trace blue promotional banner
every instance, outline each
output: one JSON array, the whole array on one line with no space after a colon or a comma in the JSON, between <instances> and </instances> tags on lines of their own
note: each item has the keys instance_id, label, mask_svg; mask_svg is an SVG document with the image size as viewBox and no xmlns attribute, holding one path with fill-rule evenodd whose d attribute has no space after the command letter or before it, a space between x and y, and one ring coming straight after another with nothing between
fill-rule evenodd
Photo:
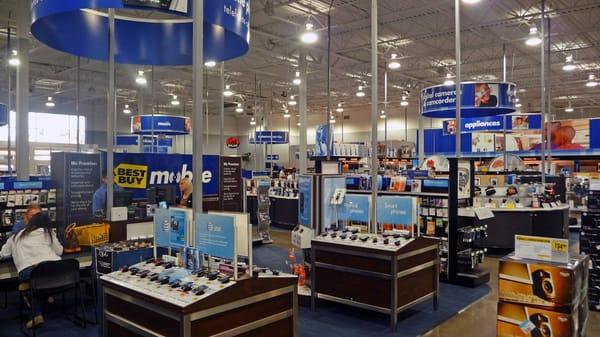
<instances>
[{"instance_id":1,"label":"blue promotional banner","mask_svg":"<svg viewBox=\"0 0 600 337\"><path fill-rule=\"evenodd\" d=\"M205 254L226 259L233 260L235 253L235 223L234 217L214 214L196 214L194 240L195 248L199 249Z\"/></svg>"},{"instance_id":2,"label":"blue promotional banner","mask_svg":"<svg viewBox=\"0 0 600 337\"><path fill-rule=\"evenodd\" d=\"M249 142L251 144L287 144L289 141L289 135L287 131L256 131L253 139L250 139Z\"/></svg>"},{"instance_id":3,"label":"blue promotional banner","mask_svg":"<svg viewBox=\"0 0 600 337\"><path fill-rule=\"evenodd\" d=\"M119 135L115 137L115 145L118 146L139 146L139 136L135 135Z\"/></svg>"},{"instance_id":4,"label":"blue promotional banner","mask_svg":"<svg viewBox=\"0 0 600 337\"><path fill-rule=\"evenodd\" d=\"M315 135L316 135L315 144L315 148L314 157L323 157L329 155L329 149L333 149L333 126L328 124L317 125ZM329 144L327 143L329 139Z\"/></svg>"},{"instance_id":5,"label":"blue promotional banner","mask_svg":"<svg viewBox=\"0 0 600 337\"><path fill-rule=\"evenodd\" d=\"M111 8L116 9L118 13L115 17L115 62L123 64L138 64L164 66L189 65L193 62L192 19L194 0L169 0L153 1L131 0L32 0L31 5L31 32L41 42L55 49L78 56L104 61L108 60L108 17L105 10ZM212 0L204 2L204 60L223 61L244 55L249 49L250 0ZM134 9L138 12L160 11L164 14L171 14L171 18L162 20L146 18L147 14L135 16L123 9Z\"/></svg>"},{"instance_id":6,"label":"blue promotional banner","mask_svg":"<svg viewBox=\"0 0 600 337\"><path fill-rule=\"evenodd\" d=\"M504 116L485 116L481 117L461 118L461 133L469 133L485 131L500 131L504 130ZM451 120L447 120L443 121L443 129L445 135L451 135L456 133L456 120L455 119Z\"/></svg>"},{"instance_id":7,"label":"blue promotional banner","mask_svg":"<svg viewBox=\"0 0 600 337\"><path fill-rule=\"evenodd\" d=\"M516 111L516 87L514 84L505 82L490 82L472 83L468 82L461 85L462 90L461 101L461 117L465 118L472 117L491 116L511 113ZM421 113L425 116L432 118L452 118L456 117L456 85L440 85L426 88L421 91Z\"/></svg>"},{"instance_id":8,"label":"blue promotional banner","mask_svg":"<svg viewBox=\"0 0 600 337\"><path fill-rule=\"evenodd\" d=\"M192 171L192 155L170 154L121 153L114 153L114 171L115 183L123 188L145 189L151 186L168 185L177 185L182 178L194 179L194 174ZM219 155L203 155L203 171L202 175L204 196L219 196Z\"/></svg>"},{"instance_id":9,"label":"blue promotional banner","mask_svg":"<svg viewBox=\"0 0 600 337\"><path fill-rule=\"evenodd\" d=\"M131 130L133 134L151 135L154 134L179 135L185 135L191 133L191 119L188 117L178 116L154 115L143 115L139 116L135 116L131 117Z\"/></svg>"},{"instance_id":10,"label":"blue promotional banner","mask_svg":"<svg viewBox=\"0 0 600 337\"><path fill-rule=\"evenodd\" d=\"M343 202L341 206L339 206L338 213L338 218L342 221L346 221L369 222L370 199L370 195L358 195L346 194Z\"/></svg>"},{"instance_id":11,"label":"blue promotional banner","mask_svg":"<svg viewBox=\"0 0 600 337\"><path fill-rule=\"evenodd\" d=\"M313 193L312 176L299 176L298 179L299 201L299 214L298 216L299 224L308 227L312 227L312 201Z\"/></svg>"},{"instance_id":12,"label":"blue promotional banner","mask_svg":"<svg viewBox=\"0 0 600 337\"><path fill-rule=\"evenodd\" d=\"M413 225L416 219L413 219L413 205L414 201L413 197L393 196L379 196L377 200L377 220L379 223L394 224Z\"/></svg>"}]
</instances>

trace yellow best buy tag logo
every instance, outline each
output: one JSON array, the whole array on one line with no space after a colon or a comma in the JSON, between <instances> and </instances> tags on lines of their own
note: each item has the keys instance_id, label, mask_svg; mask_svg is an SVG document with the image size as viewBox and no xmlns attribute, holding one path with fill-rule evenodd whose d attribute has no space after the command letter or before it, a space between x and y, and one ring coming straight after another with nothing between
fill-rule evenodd
<instances>
[{"instance_id":1,"label":"yellow best buy tag logo","mask_svg":"<svg viewBox=\"0 0 600 337\"><path fill-rule=\"evenodd\" d=\"M114 183L119 186L124 188L145 189L147 185L148 167L144 165L123 164L119 164L113 171L114 177Z\"/></svg>"}]
</instances>

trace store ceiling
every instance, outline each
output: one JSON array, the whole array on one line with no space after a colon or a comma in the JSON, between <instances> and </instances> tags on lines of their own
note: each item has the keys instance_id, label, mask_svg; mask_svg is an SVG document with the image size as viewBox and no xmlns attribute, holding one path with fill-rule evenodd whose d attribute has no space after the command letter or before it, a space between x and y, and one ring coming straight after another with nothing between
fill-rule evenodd
<instances>
[{"instance_id":1,"label":"store ceiling","mask_svg":"<svg viewBox=\"0 0 600 337\"><path fill-rule=\"evenodd\" d=\"M246 107L262 106L262 114L281 114L285 95L297 94L297 88L291 84L298 61L300 48L304 46L298 39L310 15L321 39L314 45L308 46L309 72L308 79L309 107L312 113L325 115L327 103L327 12L331 13L331 94L333 106L344 102L345 114L367 114L370 110L370 0L251 0L251 48L246 56L226 63L226 81L237 94L230 101L243 101ZM380 102L383 102L383 72L392 52L398 54L402 65L399 70L389 72L389 114L400 111L399 101L403 91L409 92L409 114L417 114L419 88L442 83L447 73L454 73L454 1L379 0L379 36ZM527 47L524 42L532 25L539 27L539 1L525 0L482 0L478 5L463 5L462 18L463 80L502 79L502 57L505 44L508 67L508 80L518 84L524 112L540 111L540 47ZM594 89L586 88L584 84L590 72L600 76L600 2L596 0L548 1L551 20L551 71L549 77L553 108L558 118L600 117L600 86ZM41 104L50 93L64 110L72 110L76 98L77 58L53 50L35 41L31 50L32 70L32 105ZM154 77L153 85L143 90L144 112L150 112L153 105L161 112L182 113L191 109L191 67L145 68L146 74ZM106 63L81 59L81 101L106 99ZM119 107L128 102L136 110L141 92L134 81L137 66L119 66L117 79ZM8 23L15 31L15 0L3 0L0 4L0 45L6 46ZM209 68L207 73L209 112L216 113L217 73ZM574 56L578 69L568 73L562 70L565 57L570 54ZM175 109L170 106L170 93L177 94L186 104ZM366 84L367 97L357 98L355 93L359 84ZM563 111L570 101L576 111L570 114ZM6 81L1 81L0 87L6 96ZM250 114L254 111L249 107L244 114ZM236 114L231 106L226 112Z\"/></svg>"}]
</instances>

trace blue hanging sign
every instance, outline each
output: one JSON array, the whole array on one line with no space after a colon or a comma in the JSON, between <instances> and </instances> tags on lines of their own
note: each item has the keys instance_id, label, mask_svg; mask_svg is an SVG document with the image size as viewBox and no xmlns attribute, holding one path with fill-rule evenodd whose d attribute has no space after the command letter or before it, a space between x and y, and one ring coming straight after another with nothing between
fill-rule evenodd
<instances>
[{"instance_id":1,"label":"blue hanging sign","mask_svg":"<svg viewBox=\"0 0 600 337\"><path fill-rule=\"evenodd\" d=\"M289 135L287 131L256 131L254 139L250 139L250 144L287 144L289 141Z\"/></svg>"},{"instance_id":2,"label":"blue hanging sign","mask_svg":"<svg viewBox=\"0 0 600 337\"><path fill-rule=\"evenodd\" d=\"M413 214L413 207L414 199L413 197L393 196L379 196L377 200L377 220L379 223L396 224L411 225L414 223Z\"/></svg>"},{"instance_id":3,"label":"blue hanging sign","mask_svg":"<svg viewBox=\"0 0 600 337\"><path fill-rule=\"evenodd\" d=\"M115 62L123 64L135 64L164 66L191 65L193 60L193 1L189 0L172 1L168 0L154 1L130 0L31 0L31 32L41 42L57 50L87 58L104 61L108 60L108 16L105 10L110 8L119 10L115 18ZM249 49L250 0L213 0L204 2L204 33L203 48L204 60L223 61L244 55ZM152 12L158 11L171 16L167 19L156 19L139 16L134 17L131 10Z\"/></svg>"},{"instance_id":4,"label":"blue hanging sign","mask_svg":"<svg viewBox=\"0 0 600 337\"><path fill-rule=\"evenodd\" d=\"M485 116L481 117L461 118L461 133L469 133L485 131L502 131L504 128L504 116ZM443 121L443 129L445 135L451 135L456 133L456 120L455 119L451 120L447 120Z\"/></svg>"},{"instance_id":5,"label":"blue hanging sign","mask_svg":"<svg viewBox=\"0 0 600 337\"><path fill-rule=\"evenodd\" d=\"M506 82L466 82L461 85L462 90L461 113L461 118L488 116L507 114L516 111L516 88L515 84ZM456 114L456 85L440 85L426 88L421 91L421 112L424 116L432 118L454 118Z\"/></svg>"},{"instance_id":6,"label":"blue hanging sign","mask_svg":"<svg viewBox=\"0 0 600 337\"><path fill-rule=\"evenodd\" d=\"M195 247L208 255L232 260L235 255L235 232L234 217L214 214L196 214L194 239Z\"/></svg>"},{"instance_id":7,"label":"blue hanging sign","mask_svg":"<svg viewBox=\"0 0 600 337\"><path fill-rule=\"evenodd\" d=\"M267 161L279 161L280 159L280 155L276 154L272 154L274 155L267 155L266 158Z\"/></svg>"},{"instance_id":8,"label":"blue hanging sign","mask_svg":"<svg viewBox=\"0 0 600 337\"><path fill-rule=\"evenodd\" d=\"M119 135L115 137L115 145L120 146L139 146L139 136L135 135Z\"/></svg>"},{"instance_id":9,"label":"blue hanging sign","mask_svg":"<svg viewBox=\"0 0 600 337\"><path fill-rule=\"evenodd\" d=\"M152 134L179 135L188 135L191 131L191 119L188 117L178 116L154 115L142 115L131 117L131 129L133 134L151 135Z\"/></svg>"}]
</instances>

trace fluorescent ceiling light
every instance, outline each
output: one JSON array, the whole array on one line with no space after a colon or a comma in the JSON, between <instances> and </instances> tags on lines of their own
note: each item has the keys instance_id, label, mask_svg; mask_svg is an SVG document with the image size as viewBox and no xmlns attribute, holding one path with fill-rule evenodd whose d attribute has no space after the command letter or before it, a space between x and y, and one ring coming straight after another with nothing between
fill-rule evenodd
<instances>
[{"instance_id":1,"label":"fluorescent ceiling light","mask_svg":"<svg viewBox=\"0 0 600 337\"><path fill-rule=\"evenodd\" d=\"M568 71L566 72L572 71L576 69L576 65L574 64L573 57L572 55L568 55L566 58L565 63L562 68L563 70L564 71Z\"/></svg>"},{"instance_id":2,"label":"fluorescent ceiling light","mask_svg":"<svg viewBox=\"0 0 600 337\"><path fill-rule=\"evenodd\" d=\"M295 99L293 95L291 96L290 97L290 101L287 103L291 106L295 106L297 105L297 101L296 103Z\"/></svg>"},{"instance_id":3,"label":"fluorescent ceiling light","mask_svg":"<svg viewBox=\"0 0 600 337\"><path fill-rule=\"evenodd\" d=\"M336 111L340 113L343 112L344 112L344 110L342 106L342 103L338 103L338 107L337 107Z\"/></svg>"},{"instance_id":4,"label":"fluorescent ceiling light","mask_svg":"<svg viewBox=\"0 0 600 337\"><path fill-rule=\"evenodd\" d=\"M358 92L356 94L357 97L364 97L365 95L364 91L363 90L363 86L359 86L358 88Z\"/></svg>"},{"instance_id":5,"label":"fluorescent ceiling light","mask_svg":"<svg viewBox=\"0 0 600 337\"><path fill-rule=\"evenodd\" d=\"M462 0L463 3L468 4L470 5L479 3L482 0Z\"/></svg>"},{"instance_id":6,"label":"fluorescent ceiling light","mask_svg":"<svg viewBox=\"0 0 600 337\"><path fill-rule=\"evenodd\" d=\"M598 81L597 83L596 78L594 74L589 74L588 78L588 82L586 82L586 87L592 88L598 86Z\"/></svg>"},{"instance_id":7,"label":"fluorescent ceiling light","mask_svg":"<svg viewBox=\"0 0 600 337\"><path fill-rule=\"evenodd\" d=\"M210 60L210 61L205 62L205 66L211 68L216 66L216 61L214 61Z\"/></svg>"},{"instance_id":8,"label":"fluorescent ceiling light","mask_svg":"<svg viewBox=\"0 0 600 337\"><path fill-rule=\"evenodd\" d=\"M250 125L256 125L256 121L254 117L252 117L250 123Z\"/></svg>"},{"instance_id":9,"label":"fluorescent ceiling light","mask_svg":"<svg viewBox=\"0 0 600 337\"><path fill-rule=\"evenodd\" d=\"M20 65L20 59L19 59L17 50L12 50L11 53L11 55L8 61L8 62L10 66L16 67Z\"/></svg>"},{"instance_id":10,"label":"fluorescent ceiling light","mask_svg":"<svg viewBox=\"0 0 600 337\"><path fill-rule=\"evenodd\" d=\"M171 102L171 105L175 106L179 106L180 105L180 101L179 101L177 96L175 95L173 95L173 98Z\"/></svg>"},{"instance_id":11,"label":"fluorescent ceiling light","mask_svg":"<svg viewBox=\"0 0 600 337\"><path fill-rule=\"evenodd\" d=\"M402 97L402 99L400 105L404 107L408 106L409 104L408 100L407 102L407 98L404 94Z\"/></svg>"},{"instance_id":12,"label":"fluorescent ceiling light","mask_svg":"<svg viewBox=\"0 0 600 337\"><path fill-rule=\"evenodd\" d=\"M299 85L301 84L300 73L297 71L295 74L295 78L293 80L293 84L295 85Z\"/></svg>"},{"instance_id":13,"label":"fluorescent ceiling light","mask_svg":"<svg viewBox=\"0 0 600 337\"><path fill-rule=\"evenodd\" d=\"M447 73L446 78L446 79L443 84L446 86L450 86L455 84L454 80L452 80L453 75L451 73Z\"/></svg>"},{"instance_id":14,"label":"fluorescent ceiling light","mask_svg":"<svg viewBox=\"0 0 600 337\"><path fill-rule=\"evenodd\" d=\"M242 104L243 103L238 103L236 109L235 108L236 113L242 113L244 110Z\"/></svg>"},{"instance_id":15,"label":"fluorescent ceiling light","mask_svg":"<svg viewBox=\"0 0 600 337\"><path fill-rule=\"evenodd\" d=\"M128 104L125 104L124 106L123 113L126 114L131 114L131 111Z\"/></svg>"}]
</instances>

